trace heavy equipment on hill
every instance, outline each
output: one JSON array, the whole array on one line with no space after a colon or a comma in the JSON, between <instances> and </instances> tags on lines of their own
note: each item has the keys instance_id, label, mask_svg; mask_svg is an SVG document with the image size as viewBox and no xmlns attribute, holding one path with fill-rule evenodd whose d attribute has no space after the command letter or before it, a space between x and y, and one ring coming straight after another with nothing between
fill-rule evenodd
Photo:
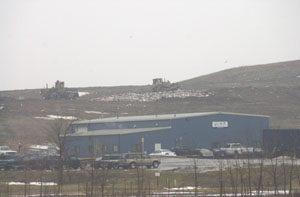
<instances>
[{"instance_id":1,"label":"heavy equipment on hill","mask_svg":"<svg viewBox=\"0 0 300 197\"><path fill-rule=\"evenodd\" d=\"M161 78L155 78L154 80L153 78L152 91L155 92L172 91L177 90L179 88L179 84L177 83L172 83L169 81L164 80Z\"/></svg>"},{"instance_id":2,"label":"heavy equipment on hill","mask_svg":"<svg viewBox=\"0 0 300 197\"><path fill-rule=\"evenodd\" d=\"M65 88L64 82L62 81L57 80L55 83L55 87L49 88L46 84L46 89L42 89L40 93L43 97L43 98L47 100L52 99L71 99L69 100L77 99L79 96L78 91L77 89Z\"/></svg>"}]
</instances>

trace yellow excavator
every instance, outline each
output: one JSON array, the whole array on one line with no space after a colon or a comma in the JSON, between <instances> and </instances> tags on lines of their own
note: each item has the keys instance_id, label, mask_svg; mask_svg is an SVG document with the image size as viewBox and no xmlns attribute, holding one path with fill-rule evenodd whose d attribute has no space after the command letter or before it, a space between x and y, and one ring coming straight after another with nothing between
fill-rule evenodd
<instances>
[{"instance_id":1,"label":"yellow excavator","mask_svg":"<svg viewBox=\"0 0 300 197\"><path fill-rule=\"evenodd\" d=\"M177 83L172 83L169 81L164 80L161 78L155 78L154 80L153 78L152 91L155 92L172 91L177 90L179 88L179 84Z\"/></svg>"},{"instance_id":2,"label":"yellow excavator","mask_svg":"<svg viewBox=\"0 0 300 197\"><path fill-rule=\"evenodd\" d=\"M55 87L49 88L46 84L46 89L42 89L40 93L43 97L43 98L47 100L52 99L56 99L54 100L61 99L65 99L70 100L77 99L79 96L78 91L77 89L65 88L64 82L62 81L57 80L55 83Z\"/></svg>"}]
</instances>

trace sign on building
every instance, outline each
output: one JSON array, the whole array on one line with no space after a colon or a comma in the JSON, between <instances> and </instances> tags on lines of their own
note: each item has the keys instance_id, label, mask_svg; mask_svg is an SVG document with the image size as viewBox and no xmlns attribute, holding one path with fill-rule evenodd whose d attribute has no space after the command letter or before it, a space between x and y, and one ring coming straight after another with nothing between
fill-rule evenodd
<instances>
[{"instance_id":1,"label":"sign on building","mask_svg":"<svg viewBox=\"0 0 300 197\"><path fill-rule=\"evenodd\" d=\"M215 128L227 128L228 126L228 121L213 121L212 123L212 127Z\"/></svg>"}]
</instances>

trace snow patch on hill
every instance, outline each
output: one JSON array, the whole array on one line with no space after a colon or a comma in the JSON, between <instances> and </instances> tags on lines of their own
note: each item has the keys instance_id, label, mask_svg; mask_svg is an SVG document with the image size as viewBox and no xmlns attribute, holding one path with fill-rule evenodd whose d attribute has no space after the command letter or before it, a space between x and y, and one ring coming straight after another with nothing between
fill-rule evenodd
<instances>
[{"instance_id":1,"label":"snow patch on hill","mask_svg":"<svg viewBox=\"0 0 300 197\"><path fill-rule=\"evenodd\" d=\"M110 114L106 112L93 111L85 111L85 113L90 114Z\"/></svg>"},{"instance_id":2,"label":"snow patch on hill","mask_svg":"<svg viewBox=\"0 0 300 197\"><path fill-rule=\"evenodd\" d=\"M48 115L45 117L33 117L36 119L52 120L60 119L69 120L76 120L77 118L78 117L70 116L62 116L52 115Z\"/></svg>"}]
</instances>

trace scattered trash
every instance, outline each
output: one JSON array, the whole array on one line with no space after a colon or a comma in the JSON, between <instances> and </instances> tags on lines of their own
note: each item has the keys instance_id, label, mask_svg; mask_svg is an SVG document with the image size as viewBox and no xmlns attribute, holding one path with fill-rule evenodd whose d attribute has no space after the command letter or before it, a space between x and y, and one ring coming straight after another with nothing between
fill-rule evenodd
<instances>
[{"instance_id":1,"label":"scattered trash","mask_svg":"<svg viewBox=\"0 0 300 197\"><path fill-rule=\"evenodd\" d=\"M151 102L166 98L182 98L193 97L202 98L210 96L214 94L211 92L203 91L187 90L183 90L179 89L175 91L151 92L143 93L127 93L118 95L114 95L107 97L103 97L91 99L91 101L101 101L106 102L117 101L138 102Z\"/></svg>"},{"instance_id":2,"label":"scattered trash","mask_svg":"<svg viewBox=\"0 0 300 197\"><path fill-rule=\"evenodd\" d=\"M88 92L78 92L79 97L87 95L91 94Z\"/></svg>"}]
</instances>

